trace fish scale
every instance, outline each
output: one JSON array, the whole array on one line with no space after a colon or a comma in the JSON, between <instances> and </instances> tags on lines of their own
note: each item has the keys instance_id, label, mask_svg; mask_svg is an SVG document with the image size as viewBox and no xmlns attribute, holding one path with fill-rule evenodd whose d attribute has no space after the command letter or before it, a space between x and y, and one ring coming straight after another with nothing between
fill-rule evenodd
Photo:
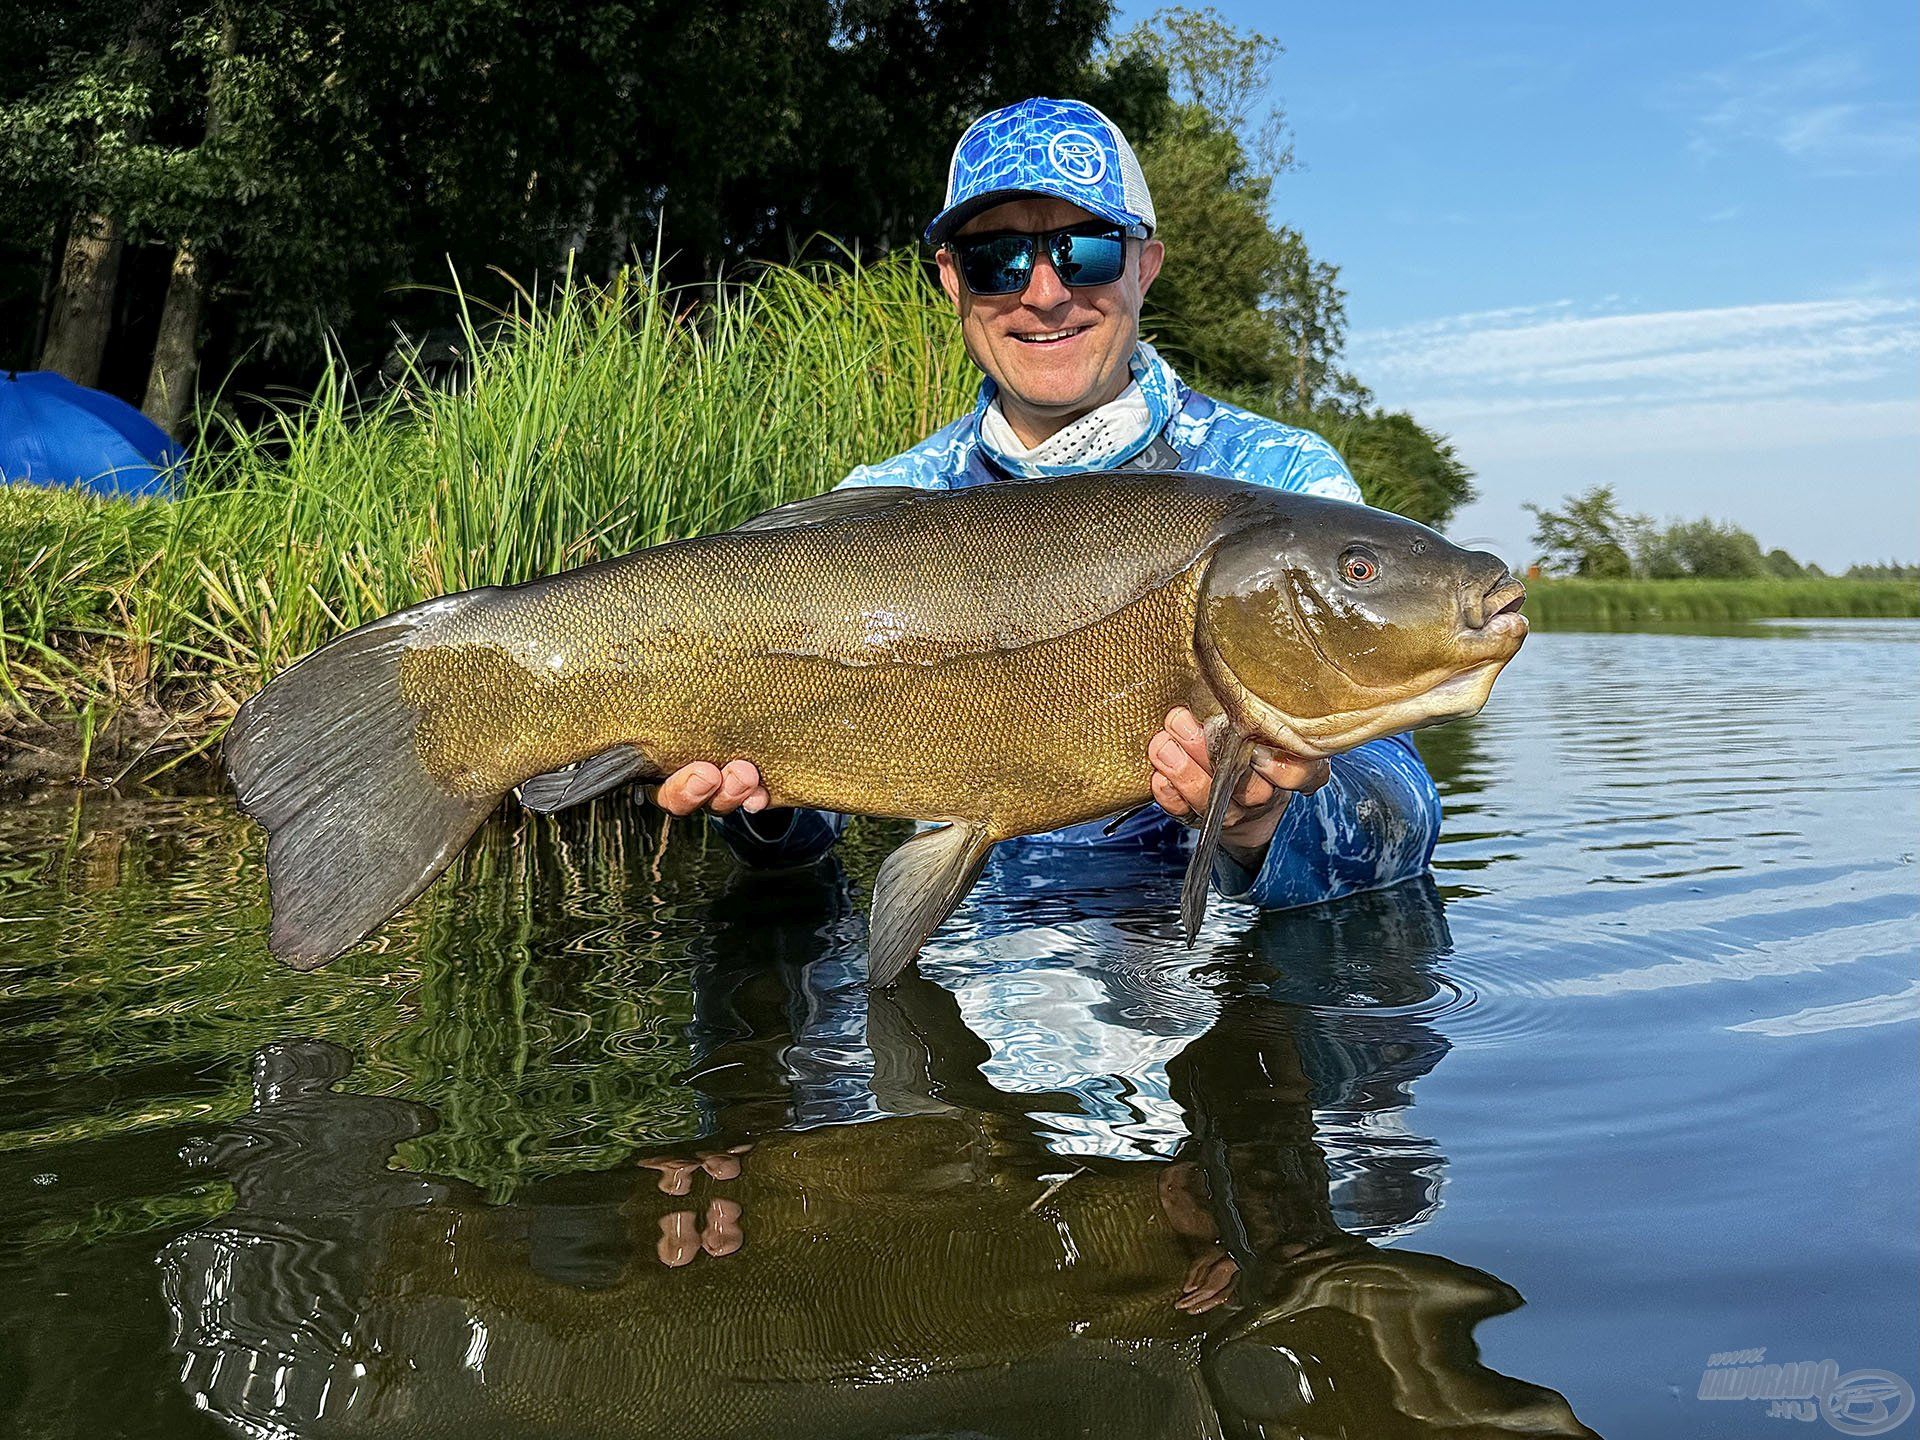
<instances>
[{"instance_id":1,"label":"fish scale","mask_svg":"<svg viewBox=\"0 0 1920 1440\"><path fill-rule=\"evenodd\" d=\"M774 802L945 823L889 856L876 887L870 975L895 974L967 892L993 843L1109 814L1151 799L1147 744L1173 707L1186 705L1207 724L1216 775L1183 906L1190 940L1199 923L1212 847L1256 740L1307 755L1330 754L1382 733L1474 711L1524 634L1515 584L1495 557L1460 550L1421 525L1360 506L1182 473L1122 472L930 492L881 487L840 491L772 511L733 531L664 545L546 579L433 600L345 635L276 679L238 715L224 752L244 808L268 827L275 952L296 965L318 965L368 933L432 881L503 795L519 786L529 807L547 810L697 761L752 760ZM1357 548L1372 558L1356 580L1341 568Z\"/></svg>"}]
</instances>

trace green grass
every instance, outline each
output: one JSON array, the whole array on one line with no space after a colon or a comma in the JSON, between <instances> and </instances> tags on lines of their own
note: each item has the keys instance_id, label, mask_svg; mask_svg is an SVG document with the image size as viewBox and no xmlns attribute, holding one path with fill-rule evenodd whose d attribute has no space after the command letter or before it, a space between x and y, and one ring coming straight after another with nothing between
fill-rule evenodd
<instances>
[{"instance_id":1,"label":"green grass","mask_svg":"<svg viewBox=\"0 0 1920 1440\"><path fill-rule=\"evenodd\" d=\"M207 733L268 675L338 632L431 594L530 577L736 522L764 508L827 489L856 464L897 452L965 410L977 381L952 322L908 256L837 271L769 268L749 282L694 293L664 289L636 269L605 288L570 284L505 316L467 314L473 378L457 395L414 387L369 400L355 394L337 364L313 397L248 430L228 428L196 460L176 502L127 503L21 486L0 487L0 704L17 717L80 723L132 702L161 703L187 733Z\"/></svg>"},{"instance_id":2,"label":"green grass","mask_svg":"<svg viewBox=\"0 0 1920 1440\"><path fill-rule=\"evenodd\" d=\"M1549 579L1529 581L1525 612L1543 628L1629 628L1651 624L1721 624L1772 618L1875 618L1920 617L1920 582L1815 578L1787 580L1728 579L1632 580Z\"/></svg>"}]
</instances>

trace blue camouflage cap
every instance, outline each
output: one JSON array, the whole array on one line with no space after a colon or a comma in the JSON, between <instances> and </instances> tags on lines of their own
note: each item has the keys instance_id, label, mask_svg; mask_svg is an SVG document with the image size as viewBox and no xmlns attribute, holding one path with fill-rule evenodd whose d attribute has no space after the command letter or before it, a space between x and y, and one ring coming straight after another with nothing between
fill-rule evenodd
<instances>
[{"instance_id":1,"label":"blue camouflage cap","mask_svg":"<svg viewBox=\"0 0 1920 1440\"><path fill-rule=\"evenodd\" d=\"M1022 195L1055 196L1120 225L1154 230L1156 222L1152 201L1134 152L1117 126L1096 108L1081 101L1034 97L985 115L968 127L953 152L944 207L924 231L928 244L941 245L974 214Z\"/></svg>"}]
</instances>

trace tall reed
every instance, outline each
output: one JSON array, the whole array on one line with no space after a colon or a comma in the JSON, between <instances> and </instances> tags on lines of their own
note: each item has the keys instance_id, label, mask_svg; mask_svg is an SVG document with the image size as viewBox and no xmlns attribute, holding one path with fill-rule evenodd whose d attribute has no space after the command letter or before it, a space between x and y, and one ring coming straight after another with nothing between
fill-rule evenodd
<instances>
[{"instance_id":1,"label":"tall reed","mask_svg":"<svg viewBox=\"0 0 1920 1440\"><path fill-rule=\"evenodd\" d=\"M854 465L904 449L967 407L975 380L953 325L909 254L839 269L766 269L746 281L693 290L664 288L650 271L631 269L605 287L563 279L496 314L461 305L470 372L455 390L428 387L418 374L381 396L360 395L337 358L312 397L245 429L229 426L194 460L173 503L126 503L19 487L0 488L0 703L30 713L159 697L195 728L222 717L268 674L340 631L432 593L524 579L668 539L723 528L767 507L829 488Z\"/></svg>"}]
</instances>

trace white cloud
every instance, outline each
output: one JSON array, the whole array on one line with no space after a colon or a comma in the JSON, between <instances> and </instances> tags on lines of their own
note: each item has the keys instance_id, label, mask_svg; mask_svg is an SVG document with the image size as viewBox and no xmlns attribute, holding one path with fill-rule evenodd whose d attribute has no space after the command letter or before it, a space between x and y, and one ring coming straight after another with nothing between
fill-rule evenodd
<instances>
[{"instance_id":1,"label":"white cloud","mask_svg":"<svg viewBox=\"0 0 1920 1440\"><path fill-rule=\"evenodd\" d=\"M1523 554L1531 525L1520 506L1600 483L1615 484L1624 505L1658 514L1717 514L1825 565L1915 552L1920 535L1920 299L1884 294L1684 310L1591 313L1564 301L1462 315L1353 334L1348 357L1385 405L1406 408L1449 437L1478 476L1482 500L1459 517L1463 528L1488 536L1503 553ZM1823 487L1821 503L1809 509L1807 485L1816 476Z\"/></svg>"},{"instance_id":2,"label":"white cloud","mask_svg":"<svg viewBox=\"0 0 1920 1440\"><path fill-rule=\"evenodd\" d=\"M1758 428L1784 403L1808 409L1825 425L1862 420L1879 433L1896 420L1885 402L1902 401L1910 413L1920 388L1920 299L1879 296L1637 313L1577 314L1566 302L1457 316L1405 326L1354 333L1348 355L1385 403L1406 407L1444 427L1501 422L1539 426L1649 425L1661 415L1702 423L1702 433L1724 433L1724 416L1744 416Z\"/></svg>"},{"instance_id":3,"label":"white cloud","mask_svg":"<svg viewBox=\"0 0 1920 1440\"><path fill-rule=\"evenodd\" d=\"M1772 148L1797 161L1831 173L1864 174L1911 166L1920 156L1920 129L1912 102L1861 98L1873 83L1868 65L1856 54L1817 48L1814 42L1799 42L1758 51L1689 77L1674 88L1670 101L1689 115L1689 151L1707 161L1728 151L1754 145Z\"/></svg>"}]
</instances>

